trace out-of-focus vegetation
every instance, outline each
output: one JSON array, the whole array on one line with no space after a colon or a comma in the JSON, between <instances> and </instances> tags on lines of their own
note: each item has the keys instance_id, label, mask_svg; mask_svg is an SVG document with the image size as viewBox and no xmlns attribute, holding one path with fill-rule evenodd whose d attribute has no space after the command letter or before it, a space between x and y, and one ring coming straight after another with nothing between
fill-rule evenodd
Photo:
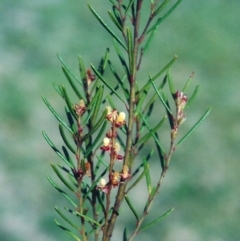
<instances>
[{"instance_id":1,"label":"out-of-focus vegetation","mask_svg":"<svg viewBox=\"0 0 240 241\"><path fill-rule=\"evenodd\" d=\"M193 70L195 74L193 82L200 85L200 93L189 111L188 121L184 124L187 130L198 119L208 106L212 106L212 113L196 132L180 147L173 157L170 169L163 186L159 200L152 208L161 213L174 206L175 211L157 227L140 236L138 240L214 241L228 241L240 239L239 225L240 221L239 156L240 80L240 20L238 12L240 1L209 1L185 0L180 6L160 27L152 48L147 54L143 64L146 75L166 64L176 53L179 57L172 69L173 77L180 89ZM87 9L86 1L46 0L38 1L10 0L1 2L0 15L0 123L1 128L0 143L0 241L14 241L71 240L54 223L54 205L61 203L62 196L51 187L45 177L46 173L54 176L48 163L61 161L50 149L41 136L41 131L46 130L57 145L61 145L56 121L41 100L41 95L46 95L53 105L61 112L63 103L51 86L51 82L66 84L56 53L60 54L77 75L77 57L80 53L87 63L97 63L106 48L112 45L111 39L102 29ZM107 16L105 7L108 1L100 0L91 1L102 16ZM127 217L123 221L131 226L131 221ZM123 237L119 234L119 241Z\"/></svg>"}]
</instances>

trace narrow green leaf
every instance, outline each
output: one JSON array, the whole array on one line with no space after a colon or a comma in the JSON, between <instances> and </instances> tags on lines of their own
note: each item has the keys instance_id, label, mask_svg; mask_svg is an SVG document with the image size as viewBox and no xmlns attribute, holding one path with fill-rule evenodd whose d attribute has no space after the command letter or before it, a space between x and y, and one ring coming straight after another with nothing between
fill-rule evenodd
<instances>
[{"instance_id":1,"label":"narrow green leaf","mask_svg":"<svg viewBox=\"0 0 240 241\"><path fill-rule=\"evenodd\" d=\"M132 6L135 0L130 0L128 5L125 11L125 14L127 14L129 10Z\"/></svg>"},{"instance_id":2,"label":"narrow green leaf","mask_svg":"<svg viewBox=\"0 0 240 241\"><path fill-rule=\"evenodd\" d=\"M76 209L78 207L77 204L76 204L70 199L66 193L67 192L65 192L57 186L49 176L47 176L47 178L51 185L63 195Z\"/></svg>"},{"instance_id":3,"label":"narrow green leaf","mask_svg":"<svg viewBox=\"0 0 240 241\"><path fill-rule=\"evenodd\" d=\"M161 23L175 10L182 1L183 0L178 0L169 10L163 17L158 18L157 22L148 30L146 34L150 33L152 30L153 29L157 26L161 25L159 24Z\"/></svg>"},{"instance_id":4,"label":"narrow green leaf","mask_svg":"<svg viewBox=\"0 0 240 241\"><path fill-rule=\"evenodd\" d=\"M107 25L103 20L92 7L89 3L88 6L90 10L100 23L107 31L110 35L112 35L113 38L127 51L127 50L123 43L122 42L116 35Z\"/></svg>"},{"instance_id":5,"label":"narrow green leaf","mask_svg":"<svg viewBox=\"0 0 240 241\"><path fill-rule=\"evenodd\" d=\"M149 132L144 135L135 145L141 145L143 143L145 144L150 137L161 127L164 122L166 118L166 116L164 116L156 126Z\"/></svg>"},{"instance_id":6,"label":"narrow green leaf","mask_svg":"<svg viewBox=\"0 0 240 241\"><path fill-rule=\"evenodd\" d=\"M139 221L139 219L138 215L131 202L127 195L125 195L125 199L129 207L133 213L136 218L137 221Z\"/></svg>"},{"instance_id":7,"label":"narrow green leaf","mask_svg":"<svg viewBox=\"0 0 240 241\"><path fill-rule=\"evenodd\" d=\"M160 13L166 6L169 2L171 0L166 0L154 11L153 16L154 17Z\"/></svg>"},{"instance_id":8,"label":"narrow green leaf","mask_svg":"<svg viewBox=\"0 0 240 241\"><path fill-rule=\"evenodd\" d=\"M146 158L143 158L144 169L146 170L145 175L147 185L148 193L150 194L152 191L152 185L149 169L149 164L147 162Z\"/></svg>"},{"instance_id":9,"label":"narrow green leaf","mask_svg":"<svg viewBox=\"0 0 240 241\"><path fill-rule=\"evenodd\" d=\"M153 77L151 79L153 82L155 80L160 76L167 70L171 67L176 60L177 59L177 55L175 55L171 61L170 59L170 62L165 66Z\"/></svg>"},{"instance_id":10,"label":"narrow green leaf","mask_svg":"<svg viewBox=\"0 0 240 241\"><path fill-rule=\"evenodd\" d=\"M123 241L127 241L127 228L125 226L123 234Z\"/></svg>"},{"instance_id":11,"label":"narrow green leaf","mask_svg":"<svg viewBox=\"0 0 240 241\"><path fill-rule=\"evenodd\" d=\"M187 108L191 105L193 101L196 97L199 91L199 86L198 84L195 88L193 93L188 100L185 108Z\"/></svg>"},{"instance_id":12,"label":"narrow green leaf","mask_svg":"<svg viewBox=\"0 0 240 241\"><path fill-rule=\"evenodd\" d=\"M183 89L182 88L182 92L184 92L188 89L187 88L189 85L194 75L194 73L193 71L186 83Z\"/></svg>"},{"instance_id":13,"label":"narrow green leaf","mask_svg":"<svg viewBox=\"0 0 240 241\"><path fill-rule=\"evenodd\" d=\"M122 79L119 77L110 60L109 59L108 64L110 69L118 82L120 86L121 86L126 99L130 98L129 97L129 90L125 87L125 83L124 82L126 78L126 75L124 75Z\"/></svg>"},{"instance_id":14,"label":"narrow green leaf","mask_svg":"<svg viewBox=\"0 0 240 241\"><path fill-rule=\"evenodd\" d=\"M151 133L152 135L152 136L161 149L164 154L165 152L158 139L155 134L156 133L151 132L151 130L151 129L142 113L140 111L139 113L141 118L148 129Z\"/></svg>"},{"instance_id":15,"label":"narrow green leaf","mask_svg":"<svg viewBox=\"0 0 240 241\"><path fill-rule=\"evenodd\" d=\"M65 185L67 187L73 192L75 192L74 188L68 183L59 171L56 166L52 163L50 164L52 168L55 173L59 178Z\"/></svg>"},{"instance_id":16,"label":"narrow green leaf","mask_svg":"<svg viewBox=\"0 0 240 241\"><path fill-rule=\"evenodd\" d=\"M154 89L160 100L166 109L168 113L169 112L171 115L172 113L166 102L165 103L164 99L160 93L158 89L152 80L150 80L154 88Z\"/></svg>"},{"instance_id":17,"label":"narrow green leaf","mask_svg":"<svg viewBox=\"0 0 240 241\"><path fill-rule=\"evenodd\" d=\"M104 121L107 121L105 120L107 113L107 108L103 113L99 120L98 121L87 134L83 136L82 141L83 142L91 136L94 132L98 130L98 128L102 125Z\"/></svg>"},{"instance_id":18,"label":"narrow green leaf","mask_svg":"<svg viewBox=\"0 0 240 241\"><path fill-rule=\"evenodd\" d=\"M147 157L143 157L145 158L147 162L151 159L153 154L154 154L154 149L152 148L146 156ZM133 177L139 172L142 167L144 167L143 163L141 163L138 167L132 174ZM145 174L143 176L146 174L142 173Z\"/></svg>"},{"instance_id":19,"label":"narrow green leaf","mask_svg":"<svg viewBox=\"0 0 240 241\"><path fill-rule=\"evenodd\" d=\"M102 85L100 85L96 93L96 94L98 97L96 101L96 105L95 105L93 113L91 118L93 126L95 124L97 116L98 116L100 108L102 101L104 89L104 86Z\"/></svg>"},{"instance_id":20,"label":"narrow green leaf","mask_svg":"<svg viewBox=\"0 0 240 241\"><path fill-rule=\"evenodd\" d=\"M64 94L64 98L69 110L74 118L75 118L77 121L78 117L76 113L73 108L73 104L71 102L69 98L66 90L64 86L61 86L62 90Z\"/></svg>"},{"instance_id":21,"label":"narrow green leaf","mask_svg":"<svg viewBox=\"0 0 240 241\"><path fill-rule=\"evenodd\" d=\"M167 79L169 84L169 88L172 95L174 96L175 92L176 93L173 82L171 74L171 71L169 67L167 74Z\"/></svg>"},{"instance_id":22,"label":"narrow green leaf","mask_svg":"<svg viewBox=\"0 0 240 241\"><path fill-rule=\"evenodd\" d=\"M130 71L128 65L123 56L123 55L120 50L116 41L113 41L115 49L116 52L118 56L122 66L128 78L129 80L130 78Z\"/></svg>"},{"instance_id":23,"label":"narrow green leaf","mask_svg":"<svg viewBox=\"0 0 240 241\"><path fill-rule=\"evenodd\" d=\"M102 226L101 225L100 223L96 221L91 218L90 218L87 216L80 213L81 212L74 211L66 207L65 209L71 213L76 216L79 216L85 219L85 220L98 226Z\"/></svg>"},{"instance_id":24,"label":"narrow green leaf","mask_svg":"<svg viewBox=\"0 0 240 241\"><path fill-rule=\"evenodd\" d=\"M74 167L62 154L55 146L51 140L50 139L45 132L42 132L43 135L45 139L51 147L62 160L72 169L74 169Z\"/></svg>"},{"instance_id":25,"label":"narrow green leaf","mask_svg":"<svg viewBox=\"0 0 240 241\"><path fill-rule=\"evenodd\" d=\"M209 107L205 113L203 115L190 130L179 140L176 146L178 146L184 142L190 135L191 133L192 135L193 131L195 131L195 130L204 120L208 115L210 113L211 109L211 107Z\"/></svg>"},{"instance_id":26,"label":"narrow green leaf","mask_svg":"<svg viewBox=\"0 0 240 241\"><path fill-rule=\"evenodd\" d=\"M77 229L78 231L79 228L65 216L55 205L55 209L58 214L68 223L73 227Z\"/></svg>"},{"instance_id":27,"label":"narrow green leaf","mask_svg":"<svg viewBox=\"0 0 240 241\"><path fill-rule=\"evenodd\" d=\"M104 122L101 128L101 129L98 134L91 146L87 149L84 155L84 158L87 158L99 141L101 137L102 139L104 131L106 130L107 122Z\"/></svg>"},{"instance_id":28,"label":"narrow green leaf","mask_svg":"<svg viewBox=\"0 0 240 241\"><path fill-rule=\"evenodd\" d=\"M133 44L132 32L131 31L129 28L125 29L127 30L127 37L128 51L129 63L130 73L132 74L135 68L134 67L134 59Z\"/></svg>"},{"instance_id":29,"label":"narrow green leaf","mask_svg":"<svg viewBox=\"0 0 240 241\"><path fill-rule=\"evenodd\" d=\"M125 104L125 103L121 96L111 87L101 74L97 71L93 65L91 65L92 68L94 72L101 80L111 91L115 93L118 98Z\"/></svg>"},{"instance_id":30,"label":"narrow green leaf","mask_svg":"<svg viewBox=\"0 0 240 241\"><path fill-rule=\"evenodd\" d=\"M80 241L81 241L79 238L68 229L62 225L56 220L54 220L57 225L63 230L75 239L75 240Z\"/></svg>"},{"instance_id":31,"label":"narrow green leaf","mask_svg":"<svg viewBox=\"0 0 240 241\"><path fill-rule=\"evenodd\" d=\"M165 154L159 146L155 140L156 147L160 162L162 169L164 169L165 165ZM158 134L159 133L155 133L155 134L157 138L158 139L159 139Z\"/></svg>"},{"instance_id":32,"label":"narrow green leaf","mask_svg":"<svg viewBox=\"0 0 240 241\"><path fill-rule=\"evenodd\" d=\"M121 25L110 10L109 9L108 14L109 16L112 21L121 32L122 32L123 29Z\"/></svg>"},{"instance_id":33,"label":"narrow green leaf","mask_svg":"<svg viewBox=\"0 0 240 241\"><path fill-rule=\"evenodd\" d=\"M169 215L174 209L175 208L172 208L170 209L165 213L153 221L143 227L139 230L139 233L143 231L157 223Z\"/></svg>"},{"instance_id":34,"label":"narrow green leaf","mask_svg":"<svg viewBox=\"0 0 240 241\"><path fill-rule=\"evenodd\" d=\"M59 54L57 54L58 57L60 61L64 67L73 78L81 85L82 85L81 81L75 76L67 66Z\"/></svg>"},{"instance_id":35,"label":"narrow green leaf","mask_svg":"<svg viewBox=\"0 0 240 241\"><path fill-rule=\"evenodd\" d=\"M76 151L73 147L69 142L67 139L67 138L64 132L63 127L61 123L59 123L59 130L62 138L64 142L69 149L73 154L76 154Z\"/></svg>"},{"instance_id":36,"label":"narrow green leaf","mask_svg":"<svg viewBox=\"0 0 240 241\"><path fill-rule=\"evenodd\" d=\"M58 87L60 86L54 83L53 81L52 84L54 88L63 99L64 97L64 96L62 92L60 87Z\"/></svg>"},{"instance_id":37,"label":"narrow green leaf","mask_svg":"<svg viewBox=\"0 0 240 241\"><path fill-rule=\"evenodd\" d=\"M83 99L84 101L84 98L80 92L78 87L76 86L71 77L70 74L64 66L63 65L62 70L63 72L72 88L75 93L79 99Z\"/></svg>"},{"instance_id":38,"label":"narrow green leaf","mask_svg":"<svg viewBox=\"0 0 240 241\"><path fill-rule=\"evenodd\" d=\"M79 62L79 69L82 81L82 83L86 83L86 79L87 79L85 66L83 60L81 56L79 54L78 58Z\"/></svg>"},{"instance_id":39,"label":"narrow green leaf","mask_svg":"<svg viewBox=\"0 0 240 241\"><path fill-rule=\"evenodd\" d=\"M71 128L70 129L69 125L64 122L54 109L43 95L42 98L44 102L49 109L60 123L64 126L69 130L69 132L73 134L73 132Z\"/></svg>"}]
</instances>

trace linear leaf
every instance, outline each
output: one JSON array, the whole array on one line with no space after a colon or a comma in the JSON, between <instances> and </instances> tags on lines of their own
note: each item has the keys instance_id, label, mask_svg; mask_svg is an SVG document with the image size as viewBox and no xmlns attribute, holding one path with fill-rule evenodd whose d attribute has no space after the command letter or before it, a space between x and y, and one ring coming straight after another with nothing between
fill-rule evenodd
<instances>
[{"instance_id":1,"label":"linear leaf","mask_svg":"<svg viewBox=\"0 0 240 241\"><path fill-rule=\"evenodd\" d=\"M76 113L73 109L73 104L72 104L70 99L69 98L66 90L64 86L61 86L62 90L64 94L64 98L69 110L73 117L74 117L77 121L78 117Z\"/></svg>"},{"instance_id":2,"label":"linear leaf","mask_svg":"<svg viewBox=\"0 0 240 241\"><path fill-rule=\"evenodd\" d=\"M64 97L64 96L62 92L60 87L58 87L60 86L54 83L53 81L52 84L54 88L63 99Z\"/></svg>"},{"instance_id":3,"label":"linear leaf","mask_svg":"<svg viewBox=\"0 0 240 241\"><path fill-rule=\"evenodd\" d=\"M209 107L205 113L203 115L190 130L179 140L176 146L178 146L184 142L190 135L191 133L192 135L193 131L195 131L195 130L204 120L208 115L210 113L211 109L211 107Z\"/></svg>"},{"instance_id":4,"label":"linear leaf","mask_svg":"<svg viewBox=\"0 0 240 241\"><path fill-rule=\"evenodd\" d=\"M64 126L69 130L69 132L73 134L73 131L72 130L67 123L62 120L62 119L57 113L47 100L43 95L42 98L44 102L47 106L49 109L60 123Z\"/></svg>"},{"instance_id":5,"label":"linear leaf","mask_svg":"<svg viewBox=\"0 0 240 241\"><path fill-rule=\"evenodd\" d=\"M129 13L128 12L135 0L130 0L128 5L125 11L125 14Z\"/></svg>"},{"instance_id":6,"label":"linear leaf","mask_svg":"<svg viewBox=\"0 0 240 241\"><path fill-rule=\"evenodd\" d=\"M67 187L73 192L75 192L74 188L68 183L59 171L56 166L52 163L50 164L52 168L55 173L59 178L65 185Z\"/></svg>"},{"instance_id":7,"label":"linear leaf","mask_svg":"<svg viewBox=\"0 0 240 241\"><path fill-rule=\"evenodd\" d=\"M107 108L103 113L99 120L98 121L87 134L83 136L82 141L84 141L90 137L94 132L98 130L98 128L102 125L104 121L107 121L105 120L107 113Z\"/></svg>"},{"instance_id":8,"label":"linear leaf","mask_svg":"<svg viewBox=\"0 0 240 241\"><path fill-rule=\"evenodd\" d=\"M51 185L61 193L75 208L77 208L77 204L76 204L70 199L66 193L67 192L65 192L57 186L49 176L47 176L47 178Z\"/></svg>"},{"instance_id":9,"label":"linear leaf","mask_svg":"<svg viewBox=\"0 0 240 241\"><path fill-rule=\"evenodd\" d=\"M128 66L128 65L125 60L120 50L116 41L113 41L115 49L116 52L118 56L122 66L125 72L128 77L129 80L130 78L130 72Z\"/></svg>"},{"instance_id":10,"label":"linear leaf","mask_svg":"<svg viewBox=\"0 0 240 241\"><path fill-rule=\"evenodd\" d=\"M93 126L95 124L97 116L98 116L100 108L102 101L104 89L104 86L102 85L101 84L98 88L97 92L96 93L97 97L98 96L96 100L96 104L94 108L94 111L91 118Z\"/></svg>"},{"instance_id":11,"label":"linear leaf","mask_svg":"<svg viewBox=\"0 0 240 241\"><path fill-rule=\"evenodd\" d=\"M62 225L56 220L54 220L57 225L63 230L75 239L75 240L80 241L81 241L79 238L68 229Z\"/></svg>"},{"instance_id":12,"label":"linear leaf","mask_svg":"<svg viewBox=\"0 0 240 241\"><path fill-rule=\"evenodd\" d=\"M157 22L148 30L146 34L150 33L156 26L160 26L158 25L163 22L178 6L182 1L183 0L178 0L169 10L163 17L158 18Z\"/></svg>"},{"instance_id":13,"label":"linear leaf","mask_svg":"<svg viewBox=\"0 0 240 241\"><path fill-rule=\"evenodd\" d=\"M96 146L100 139L102 137L107 125L107 122L104 122L104 123L101 128L101 129L98 134L91 146L87 149L84 155L84 158L87 158L88 156L92 151L95 146Z\"/></svg>"},{"instance_id":14,"label":"linear leaf","mask_svg":"<svg viewBox=\"0 0 240 241\"><path fill-rule=\"evenodd\" d=\"M79 69L83 85L86 85L83 83L86 83L87 75L86 76L86 71L84 63L82 58L79 54L78 58L79 62Z\"/></svg>"},{"instance_id":15,"label":"linear leaf","mask_svg":"<svg viewBox=\"0 0 240 241\"><path fill-rule=\"evenodd\" d=\"M137 145L141 145L143 143L145 144L150 137L161 127L164 122L166 118L166 116L164 116L161 120L150 132L146 133L147 134L143 136L136 144Z\"/></svg>"},{"instance_id":16,"label":"linear leaf","mask_svg":"<svg viewBox=\"0 0 240 241\"><path fill-rule=\"evenodd\" d=\"M125 199L129 207L133 213L136 218L137 222L139 219L138 215L135 209L134 208L134 207L131 202L127 195L125 195Z\"/></svg>"},{"instance_id":17,"label":"linear leaf","mask_svg":"<svg viewBox=\"0 0 240 241\"><path fill-rule=\"evenodd\" d=\"M97 71L93 65L91 65L92 68L94 72L101 80L111 91L115 93L118 98L125 104L124 100L122 98L117 92L117 91L114 90L108 83L101 74Z\"/></svg>"},{"instance_id":18,"label":"linear leaf","mask_svg":"<svg viewBox=\"0 0 240 241\"><path fill-rule=\"evenodd\" d=\"M166 6L169 2L171 0L166 0L154 11L153 15L154 17L160 13Z\"/></svg>"},{"instance_id":19,"label":"linear leaf","mask_svg":"<svg viewBox=\"0 0 240 241\"><path fill-rule=\"evenodd\" d=\"M57 54L58 57L60 61L65 68L69 73L78 83L82 85L81 81L75 76L67 66L59 54Z\"/></svg>"},{"instance_id":20,"label":"linear leaf","mask_svg":"<svg viewBox=\"0 0 240 241\"><path fill-rule=\"evenodd\" d=\"M111 11L109 9L108 14L109 16L112 21L121 32L122 32L123 28L122 27Z\"/></svg>"},{"instance_id":21,"label":"linear leaf","mask_svg":"<svg viewBox=\"0 0 240 241\"><path fill-rule=\"evenodd\" d=\"M53 143L44 131L42 133L45 139L51 147L62 160L72 169L74 169L74 167L62 154L55 146Z\"/></svg>"},{"instance_id":22,"label":"linear leaf","mask_svg":"<svg viewBox=\"0 0 240 241\"><path fill-rule=\"evenodd\" d=\"M101 226L101 224L100 223L96 221L91 218L90 218L87 216L80 213L81 212L74 211L66 207L64 208L71 213L76 216L79 216L83 218L87 221L91 223L98 225L96 226Z\"/></svg>"},{"instance_id":23,"label":"linear leaf","mask_svg":"<svg viewBox=\"0 0 240 241\"><path fill-rule=\"evenodd\" d=\"M185 92L191 81L194 75L194 72L192 72L192 73L188 79L185 85L182 90L182 92Z\"/></svg>"},{"instance_id":24,"label":"linear leaf","mask_svg":"<svg viewBox=\"0 0 240 241\"><path fill-rule=\"evenodd\" d=\"M158 89L152 80L150 80L154 88L154 89L160 100L169 113L172 114L171 110L170 109L164 99L160 93Z\"/></svg>"},{"instance_id":25,"label":"linear leaf","mask_svg":"<svg viewBox=\"0 0 240 241\"><path fill-rule=\"evenodd\" d=\"M156 133L152 133L151 130L151 129L142 113L140 111L139 113L141 118L148 129L151 133L158 146L160 147L163 153L165 153L165 152L158 139L155 134Z\"/></svg>"},{"instance_id":26,"label":"linear leaf","mask_svg":"<svg viewBox=\"0 0 240 241\"><path fill-rule=\"evenodd\" d=\"M143 227L139 230L139 233L143 231L144 230L145 230L155 224L163 219L169 215L174 209L175 208L172 208L170 209L165 213L153 221Z\"/></svg>"},{"instance_id":27,"label":"linear leaf","mask_svg":"<svg viewBox=\"0 0 240 241\"><path fill-rule=\"evenodd\" d=\"M167 74L167 79L169 84L169 88L172 95L174 95L176 93L173 82L171 74L171 70L169 67Z\"/></svg>"},{"instance_id":28,"label":"linear leaf","mask_svg":"<svg viewBox=\"0 0 240 241\"><path fill-rule=\"evenodd\" d=\"M125 29L127 30L127 37L128 51L129 63L130 73L132 74L134 70L134 60L133 45L133 39L131 30L129 28Z\"/></svg>"},{"instance_id":29,"label":"linear leaf","mask_svg":"<svg viewBox=\"0 0 240 241\"><path fill-rule=\"evenodd\" d=\"M79 228L65 216L55 205L55 209L58 214L68 223L73 227L77 229L78 231Z\"/></svg>"},{"instance_id":30,"label":"linear leaf","mask_svg":"<svg viewBox=\"0 0 240 241\"><path fill-rule=\"evenodd\" d=\"M107 25L103 20L92 7L89 3L88 6L90 10L97 19L101 24L114 39L127 51L127 50L123 43L122 42L116 35Z\"/></svg>"},{"instance_id":31,"label":"linear leaf","mask_svg":"<svg viewBox=\"0 0 240 241\"><path fill-rule=\"evenodd\" d=\"M78 96L79 99L83 99L84 101L84 99L81 93L80 92L78 87L76 86L71 77L70 74L67 69L63 66L62 68L63 72L72 88L77 96Z\"/></svg>"},{"instance_id":32,"label":"linear leaf","mask_svg":"<svg viewBox=\"0 0 240 241\"><path fill-rule=\"evenodd\" d=\"M67 139L66 135L65 135L63 127L61 123L59 123L59 130L62 138L64 142L69 149L73 154L76 154L76 151L73 147L69 142Z\"/></svg>"},{"instance_id":33,"label":"linear leaf","mask_svg":"<svg viewBox=\"0 0 240 241\"><path fill-rule=\"evenodd\" d=\"M152 185L149 169L149 164L147 162L146 158L143 158L144 169L146 170L145 174L147 186L148 191L149 195L152 191Z\"/></svg>"},{"instance_id":34,"label":"linear leaf","mask_svg":"<svg viewBox=\"0 0 240 241\"><path fill-rule=\"evenodd\" d=\"M193 93L188 100L185 108L187 108L191 105L193 101L196 97L199 91L199 86L198 84L195 88Z\"/></svg>"}]
</instances>

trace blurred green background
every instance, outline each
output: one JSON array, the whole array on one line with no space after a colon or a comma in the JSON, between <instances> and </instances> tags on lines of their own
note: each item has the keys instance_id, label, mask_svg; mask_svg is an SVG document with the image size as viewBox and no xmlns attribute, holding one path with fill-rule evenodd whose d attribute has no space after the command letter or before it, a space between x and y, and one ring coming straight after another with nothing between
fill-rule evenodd
<instances>
[{"instance_id":1,"label":"blurred green background","mask_svg":"<svg viewBox=\"0 0 240 241\"><path fill-rule=\"evenodd\" d=\"M174 212L157 226L140 235L136 240L169 241L236 241L240 240L240 176L239 143L240 129L239 125L240 111L240 79L240 19L239 15L240 1L234 0L230 1L218 0L207 1L185 0L180 6L160 27L151 49L143 62L143 71L146 76L164 66L176 53L179 57L172 69L173 76L177 86L181 88L192 72L195 72L193 85L200 84L200 92L195 102L187 112L188 120L184 125L185 132L201 116L208 106L212 107L212 113L201 126L177 151L174 155L159 198L152 208L153 214L150 220L174 206ZM57 216L54 210L55 205L61 206L63 197L50 186L45 177L46 173L54 177L49 162L61 162L44 141L40 131L45 130L57 145L62 145L58 132L57 122L42 101L41 95L45 95L56 109L61 112L63 104L52 86L51 81L68 85L61 71L61 65L57 58L56 53L60 54L77 75L77 57L80 53L87 64L92 63L97 64L106 47L110 47L114 59L115 57L111 39L95 20L88 10L84 0L33 0L1 1L0 16L0 121L1 125L0 144L0 241L15 241L72 240L56 226L53 221ZM106 11L110 6L106 0L91 0L91 2L102 16L107 20ZM126 216L118 226L131 226L131 219ZM122 240L121 230L116 230L114 241ZM138 196L139 205L143 203L140 196Z\"/></svg>"}]
</instances>

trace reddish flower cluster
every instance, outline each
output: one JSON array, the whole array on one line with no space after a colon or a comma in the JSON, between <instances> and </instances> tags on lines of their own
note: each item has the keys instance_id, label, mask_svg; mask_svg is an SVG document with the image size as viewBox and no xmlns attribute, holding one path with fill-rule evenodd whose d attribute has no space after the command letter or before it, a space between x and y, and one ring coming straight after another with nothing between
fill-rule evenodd
<instances>
[{"instance_id":1,"label":"reddish flower cluster","mask_svg":"<svg viewBox=\"0 0 240 241\"><path fill-rule=\"evenodd\" d=\"M110 158L113 166L113 162L116 160L122 160L123 156L119 154L120 148L120 144L117 142L115 140L117 136L117 130L126 123L125 118L126 116L124 112L120 112L120 114L117 110L113 110L111 107L107 107L107 117L106 115L107 120L111 123L111 129L107 132L106 136L103 141L103 145L99 148L103 151L105 151L110 154ZM110 170L109 173L109 180L107 183L105 179L101 179L99 185L96 187L100 190L101 190L106 193L113 187L117 187L119 184L123 182L130 177L129 168L125 165L124 165L121 172L120 173L116 171Z\"/></svg>"},{"instance_id":2,"label":"reddish flower cluster","mask_svg":"<svg viewBox=\"0 0 240 241\"><path fill-rule=\"evenodd\" d=\"M174 96L175 103L176 107L176 118L174 120L174 126L171 132L171 135L172 139L175 139L178 132L178 129L179 127L186 119L184 111L185 108L188 100L187 95L186 96L183 92L177 91Z\"/></svg>"},{"instance_id":3,"label":"reddish flower cluster","mask_svg":"<svg viewBox=\"0 0 240 241\"><path fill-rule=\"evenodd\" d=\"M79 104L74 104L73 108L78 116L82 116L85 112L86 111L86 107L84 102L85 101L81 100L80 99Z\"/></svg>"}]
</instances>

